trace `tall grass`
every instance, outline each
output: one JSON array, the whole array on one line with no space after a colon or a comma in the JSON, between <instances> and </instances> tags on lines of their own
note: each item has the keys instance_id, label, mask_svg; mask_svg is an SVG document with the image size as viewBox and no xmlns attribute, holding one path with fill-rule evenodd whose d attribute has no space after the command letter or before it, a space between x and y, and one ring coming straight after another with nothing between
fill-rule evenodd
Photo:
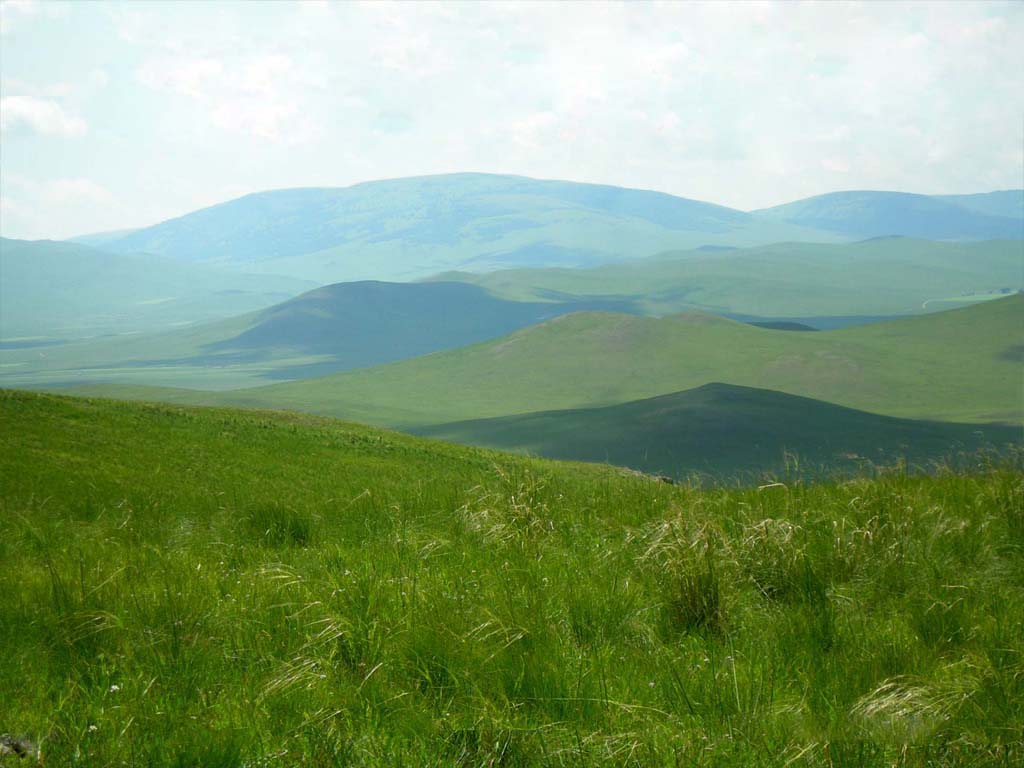
<instances>
[{"instance_id":1,"label":"tall grass","mask_svg":"<svg viewBox=\"0 0 1024 768\"><path fill-rule=\"evenodd\" d=\"M31 738L46 765L262 766L405 765L465 766L572 765L1012 766L1024 760L1024 487L1020 466L997 465L927 477L881 472L871 479L714 489L667 485L606 468L547 463L438 444L306 417L135 405L1 393L0 398L0 595L0 731Z\"/></svg>"}]
</instances>

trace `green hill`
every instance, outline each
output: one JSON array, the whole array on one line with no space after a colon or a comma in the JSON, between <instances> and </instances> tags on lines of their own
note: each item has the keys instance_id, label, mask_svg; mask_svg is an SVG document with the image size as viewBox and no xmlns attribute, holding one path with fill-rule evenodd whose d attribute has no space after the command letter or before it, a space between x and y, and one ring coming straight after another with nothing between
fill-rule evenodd
<instances>
[{"instance_id":1,"label":"green hill","mask_svg":"<svg viewBox=\"0 0 1024 768\"><path fill-rule=\"evenodd\" d=\"M223 318L273 305L312 287L310 282L277 276L229 272L158 256L113 254L76 243L48 241L28 241L0 238L0 341L10 342L20 337L65 339L117 333L134 333Z\"/></svg>"},{"instance_id":2,"label":"green hill","mask_svg":"<svg viewBox=\"0 0 1024 768\"><path fill-rule=\"evenodd\" d=\"M989 211L1010 212L1001 197L985 199L981 196L930 196L898 192L862 191L843 191L825 194L753 212L755 216L764 220L814 228L853 238L868 238L897 235L940 240L958 240L1010 238L1024 239L1024 212L1019 207L1013 216L992 215Z\"/></svg>"},{"instance_id":3,"label":"green hill","mask_svg":"<svg viewBox=\"0 0 1024 768\"><path fill-rule=\"evenodd\" d=\"M970 474L915 477L899 472L834 484L779 483L742 490L674 487L607 468L532 460L293 414L170 407L0 392L0 591L4 596L0 649L3 730L46 765L249 766L503 765L518 766L703 764L725 766L1014 765L1024 713L1024 679L1019 673L1024 617L1020 466L976 465ZM0 755L5 764L38 762Z\"/></svg>"},{"instance_id":4,"label":"green hill","mask_svg":"<svg viewBox=\"0 0 1024 768\"><path fill-rule=\"evenodd\" d=\"M609 313L576 313L530 327L497 340L378 367L307 380L197 397L203 401L250 406L291 408L403 428L542 411L605 406L672 393L714 382L770 389L890 416L956 421L1021 423L1024 419L1020 347L1024 341L1024 294L963 308L885 323L814 333L769 330L696 312L657 319Z\"/></svg>"},{"instance_id":5,"label":"green hill","mask_svg":"<svg viewBox=\"0 0 1024 768\"><path fill-rule=\"evenodd\" d=\"M589 269L542 269L504 270L482 275L465 273L441 275L438 279L460 280L484 287L496 296L521 300L567 301L585 297L634 302L643 313L659 315L693 309L740 316L799 319L825 327L835 325L835 316L877 316L915 314L988 298L997 293L1024 289L1024 243L1018 240L954 243L897 238L881 238L850 244L784 243L727 251L687 250Z\"/></svg>"},{"instance_id":6,"label":"green hill","mask_svg":"<svg viewBox=\"0 0 1024 768\"><path fill-rule=\"evenodd\" d=\"M414 430L418 434L456 442L524 452L549 458L608 463L677 479L697 472L719 477L744 473L785 472L799 466L802 471L863 471L864 461L886 465L902 459L914 464L940 461L959 453L1024 443L1022 428L942 423L890 418L783 393L723 384L709 384L695 389L601 408L552 411L438 425Z\"/></svg>"},{"instance_id":7,"label":"green hill","mask_svg":"<svg viewBox=\"0 0 1024 768\"><path fill-rule=\"evenodd\" d=\"M146 252L189 260L231 265L328 282L363 280L407 280L450 269L484 270L512 266L583 266L641 256L673 248L694 247L709 242L745 245L785 240L831 241L834 236L783 223L762 221L738 210L650 191L512 176L466 173L369 182L344 188L291 189L256 193L105 241L103 247L120 252Z\"/></svg>"}]
</instances>

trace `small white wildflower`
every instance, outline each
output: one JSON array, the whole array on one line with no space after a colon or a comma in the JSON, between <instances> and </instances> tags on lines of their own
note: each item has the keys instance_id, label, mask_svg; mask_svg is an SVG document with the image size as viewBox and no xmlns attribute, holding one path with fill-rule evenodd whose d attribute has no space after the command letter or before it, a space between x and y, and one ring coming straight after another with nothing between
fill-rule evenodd
<instances>
[{"instance_id":1,"label":"small white wildflower","mask_svg":"<svg viewBox=\"0 0 1024 768\"><path fill-rule=\"evenodd\" d=\"M120 686L117 684L112 684L109 689L109 692L114 693L120 691Z\"/></svg>"},{"instance_id":2,"label":"small white wildflower","mask_svg":"<svg viewBox=\"0 0 1024 768\"><path fill-rule=\"evenodd\" d=\"M650 681L648 684L651 688L655 687L655 683L654 681Z\"/></svg>"},{"instance_id":3,"label":"small white wildflower","mask_svg":"<svg viewBox=\"0 0 1024 768\"><path fill-rule=\"evenodd\" d=\"M87 729L89 733L95 732L99 729L98 728L95 724L90 724Z\"/></svg>"}]
</instances>

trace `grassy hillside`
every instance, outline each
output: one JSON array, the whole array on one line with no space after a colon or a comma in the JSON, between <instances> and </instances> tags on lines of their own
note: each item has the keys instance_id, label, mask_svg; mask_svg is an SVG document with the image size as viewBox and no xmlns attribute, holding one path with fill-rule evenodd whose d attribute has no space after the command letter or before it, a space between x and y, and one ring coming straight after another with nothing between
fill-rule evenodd
<instances>
[{"instance_id":1,"label":"grassy hillside","mask_svg":"<svg viewBox=\"0 0 1024 768\"><path fill-rule=\"evenodd\" d=\"M40 349L32 346L0 351L0 382L9 386L46 385L79 381L147 382L216 389L257 385L272 380L302 378L375 365L496 338L511 331L573 311L599 308L629 311L630 302L582 298L572 303L518 302L494 297L480 287L462 283L385 283L372 281L325 286L250 315L158 334L88 340Z\"/></svg>"},{"instance_id":2,"label":"grassy hillside","mask_svg":"<svg viewBox=\"0 0 1024 768\"><path fill-rule=\"evenodd\" d=\"M813 474L819 470L857 472L866 462L889 465L901 459L918 465L984 449L1000 449L1011 443L1024 448L1024 435L1020 427L998 427L895 419L772 391L711 383L693 390L600 408L553 411L439 425L415 430L419 434L456 442L519 451L549 458L608 463L680 479L695 472L721 477L791 469Z\"/></svg>"},{"instance_id":3,"label":"grassy hillside","mask_svg":"<svg viewBox=\"0 0 1024 768\"><path fill-rule=\"evenodd\" d=\"M934 239L962 240L1006 238L1024 239L1024 215L1019 209L1013 217L991 215L994 201L969 200L974 196L937 197L899 192L844 191L821 195L754 212L755 216L765 220L810 227L853 238L867 238L896 235Z\"/></svg>"},{"instance_id":4,"label":"grassy hillside","mask_svg":"<svg viewBox=\"0 0 1024 768\"><path fill-rule=\"evenodd\" d=\"M105 334L147 331L228 317L273 305L312 287L309 282L276 276L230 273L199 265L186 264L174 259L145 255L116 255L75 243L48 241L25 241L2 238L0 242L0 341L10 341L21 337L66 339Z\"/></svg>"},{"instance_id":5,"label":"grassy hillside","mask_svg":"<svg viewBox=\"0 0 1024 768\"><path fill-rule=\"evenodd\" d=\"M390 426L410 427L549 410L603 406L667 394L715 382L770 389L890 416L958 421L1024 421L1020 348L1024 340L1024 294L965 308L886 323L818 333L797 333L759 328L710 315L691 313L658 319L607 313L575 313L489 342L382 366L319 378L212 395L195 394L200 401L250 406L291 408Z\"/></svg>"},{"instance_id":6,"label":"grassy hillside","mask_svg":"<svg viewBox=\"0 0 1024 768\"><path fill-rule=\"evenodd\" d=\"M455 174L371 182L343 188L277 190L250 195L105 241L105 247L121 252L150 252L184 259L225 263L328 282L374 279L406 280L460 267L476 271L509 266L582 266L646 255L671 248L695 247L707 242L747 244L784 240L832 240L834 236L787 224L758 220L741 211L660 193L597 185L482 174Z\"/></svg>"},{"instance_id":7,"label":"grassy hillside","mask_svg":"<svg viewBox=\"0 0 1024 768\"><path fill-rule=\"evenodd\" d=\"M37 744L46 765L253 766L501 765L1006 766L1024 757L1024 679L1020 666L1024 614L1024 488L1018 468L977 467L974 475L913 478L897 473L843 483L706 491L666 485L600 468L520 459L302 416L105 402L2 392L0 401L0 588L5 596L0 648L3 729Z\"/></svg>"},{"instance_id":8,"label":"grassy hillside","mask_svg":"<svg viewBox=\"0 0 1024 768\"><path fill-rule=\"evenodd\" d=\"M993 291L1024 289L1024 242L1011 240L970 243L949 243L901 238L883 238L849 244L782 243L732 251L687 251L582 270L556 269L504 270L482 275L465 273L442 275L440 279L457 279L485 287L495 295L511 299L563 301L584 297L633 301L644 313L660 315L694 308L717 313L766 317L811 318L838 316L904 315L948 308L951 302L986 299Z\"/></svg>"}]
</instances>

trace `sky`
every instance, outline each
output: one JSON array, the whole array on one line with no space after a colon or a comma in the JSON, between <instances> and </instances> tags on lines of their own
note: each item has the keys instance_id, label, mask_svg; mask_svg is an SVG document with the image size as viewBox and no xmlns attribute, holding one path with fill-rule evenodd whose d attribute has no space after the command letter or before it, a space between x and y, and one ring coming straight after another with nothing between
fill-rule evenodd
<instances>
[{"instance_id":1,"label":"sky","mask_svg":"<svg viewBox=\"0 0 1024 768\"><path fill-rule=\"evenodd\" d=\"M147 225L254 191L299 186L344 186L366 180L463 171L506 173L652 189L748 210L835 190L874 189L944 194L1024 187L1024 2L998 2L486 3L278 2L51 2L3 0L0 4L0 233L7 237L56 239L97 231Z\"/></svg>"}]
</instances>

